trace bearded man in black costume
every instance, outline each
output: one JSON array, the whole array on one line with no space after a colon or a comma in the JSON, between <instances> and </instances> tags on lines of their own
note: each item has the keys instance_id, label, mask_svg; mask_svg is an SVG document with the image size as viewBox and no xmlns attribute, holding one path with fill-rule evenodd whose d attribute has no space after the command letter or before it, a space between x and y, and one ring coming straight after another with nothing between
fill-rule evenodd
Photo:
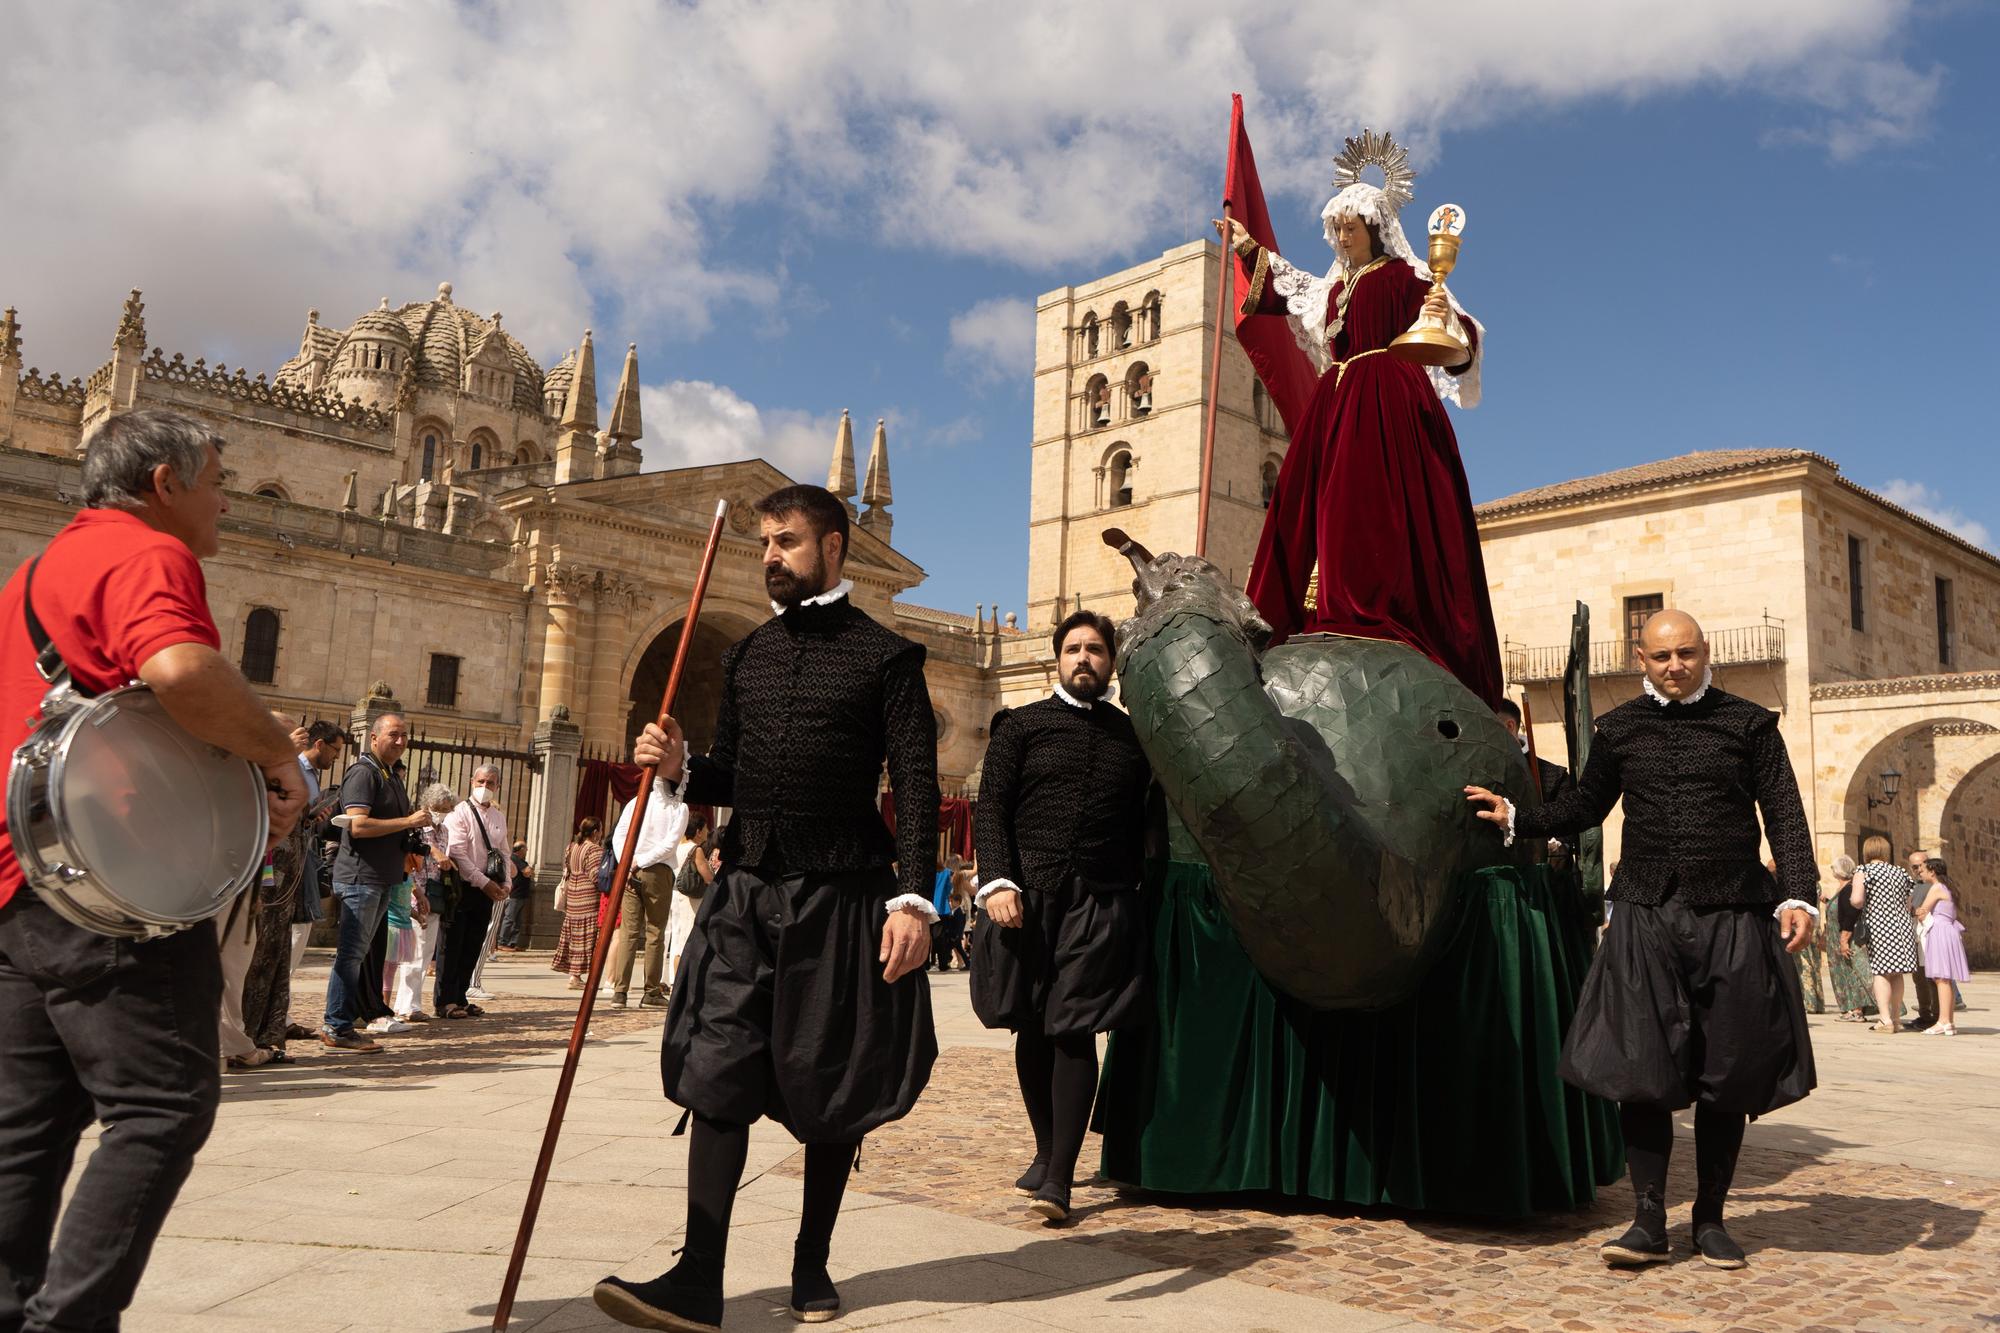
<instances>
[{"instance_id":1,"label":"bearded man in black costume","mask_svg":"<svg viewBox=\"0 0 2000 1333\"><path fill-rule=\"evenodd\" d=\"M1016 1072L1035 1138L1035 1159L1015 1188L1034 1197L1030 1208L1048 1221L1065 1222L1069 1214L1074 1172L1091 1111L1098 1073L1094 1034L1129 1024L1144 1012L1148 934L1138 898L1151 774L1129 716L1106 700L1115 654L1115 628L1105 616L1081 610L1064 619L1053 635L1059 681L1049 698L995 715L974 819L982 885L976 897L991 924L974 956L970 990L975 1013L986 1026L1016 1031Z\"/></svg>"},{"instance_id":2,"label":"bearded man in black costume","mask_svg":"<svg viewBox=\"0 0 2000 1333\"><path fill-rule=\"evenodd\" d=\"M851 582L840 577L849 538L848 510L830 491L800 484L759 501L766 585L775 616L728 650L714 742L707 756L688 756L679 723L646 727L634 749L637 763L658 765L657 799L733 807L721 846L724 869L704 897L675 980L662 1051L664 1092L691 1112L686 1242L677 1266L649 1283L606 1277L593 1293L600 1309L629 1326L706 1333L722 1323L724 1258L732 1203L745 1164L749 1123L770 1115L805 1144L803 1207L793 1261L791 1309L804 1323L832 1319L841 1309L826 1263L847 1175L866 1132L908 1113L927 1081L937 1053L927 980L938 805L935 721L923 674L924 649L883 627L850 602ZM899 814L893 838L876 807L878 780L886 760Z\"/></svg>"},{"instance_id":3,"label":"bearded man in black costume","mask_svg":"<svg viewBox=\"0 0 2000 1333\"><path fill-rule=\"evenodd\" d=\"M1523 837L1572 834L1602 821L1622 796L1625 812L1622 854L1605 897L1617 906L1578 1001L1558 1070L1574 1086L1619 1103L1635 1200L1635 1224L1599 1250L1606 1264L1631 1267L1669 1259L1664 1189L1676 1111L1694 1105L1697 1193L1693 1205L1694 1249L1711 1267L1743 1268L1744 1252L1723 1227L1723 1211L1747 1120L1804 1098L1816 1083L1801 991L1790 959L1810 938L1818 877L1800 793L1775 713L1713 686L1708 642L1691 616L1670 609L1653 615L1640 634L1643 693L1600 717L1588 761L1573 788L1538 809L1522 809L1483 787L1466 788L1481 817ZM1759 814L1777 866L1775 879L1760 857Z\"/></svg>"}]
</instances>

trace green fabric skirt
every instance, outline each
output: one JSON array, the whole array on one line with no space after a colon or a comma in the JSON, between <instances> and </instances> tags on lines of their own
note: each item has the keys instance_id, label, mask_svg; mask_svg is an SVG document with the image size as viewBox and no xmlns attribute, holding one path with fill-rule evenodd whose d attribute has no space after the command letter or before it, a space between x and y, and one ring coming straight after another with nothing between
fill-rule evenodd
<instances>
[{"instance_id":1,"label":"green fabric skirt","mask_svg":"<svg viewBox=\"0 0 2000 1333\"><path fill-rule=\"evenodd\" d=\"M1169 1193L1269 1192L1339 1203L1506 1217L1580 1207L1624 1172L1616 1107L1567 1086L1556 1075L1557 1061L1594 948L1595 932L1579 894L1541 868L1491 867L1468 875L1452 940L1417 998L1378 1012L1314 1013L1272 989L1252 967L1220 905L1206 865L1175 861L1156 866L1149 880L1155 986L1153 1027L1117 1031L1109 1038L1097 1109L1104 1175L1117 1183Z\"/></svg>"}]
</instances>

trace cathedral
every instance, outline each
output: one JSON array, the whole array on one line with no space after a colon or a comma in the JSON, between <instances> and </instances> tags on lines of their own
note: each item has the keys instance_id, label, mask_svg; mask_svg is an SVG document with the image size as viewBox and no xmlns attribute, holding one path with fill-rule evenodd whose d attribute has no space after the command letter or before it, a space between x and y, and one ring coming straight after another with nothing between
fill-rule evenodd
<instances>
[{"instance_id":1,"label":"cathedral","mask_svg":"<svg viewBox=\"0 0 2000 1333\"><path fill-rule=\"evenodd\" d=\"M0 561L11 570L75 512L81 439L109 413L167 406L214 423L234 477L221 555L204 566L225 649L276 706L304 716L363 718L394 703L444 752L518 757L524 778L506 793L510 818L546 872L558 865L584 758L620 756L659 700L717 499L732 505L677 710L698 747L713 722L721 651L769 615L751 502L791 479L763 460L676 467L672 422L647 442L641 420L637 347L627 347L605 412L591 333L546 369L491 315L460 307L448 282L428 301L379 305L341 328L308 311L296 355L259 374L149 347L140 292L111 318L110 358L83 380L24 367L21 317L0 314ZM1509 495L1477 507L1483 553L1510 691L1530 703L1540 755L1563 759L1560 686L1573 607L1591 607L1593 692L1600 712L1638 692L1633 628L1661 605L1687 608L1709 629L1723 686L1778 711L1823 863L1873 832L1944 855L1967 888L1967 945L1976 960L2000 957L2000 800L2000 558L1850 480L1831 459L1802 449L1711 449ZM894 546L889 441L878 421L863 466L845 413L830 445L827 482L856 518L848 569L858 606L926 648L946 798L973 798L993 712L1045 695L1053 678L1048 629L1079 606L1121 618L1133 609L1129 566L1099 540L1114 525L1156 550L1192 550L1200 507L1201 444L1212 412L1216 445L1207 553L1232 579L1244 580L1288 439L1232 333L1225 330L1213 403L1218 246L1195 241L1036 301L1025 613L932 609L914 598L925 576L916 558ZM1460 428L1468 457L1481 449L1476 412ZM1607 824L1607 856L1616 859L1620 823Z\"/></svg>"}]
</instances>

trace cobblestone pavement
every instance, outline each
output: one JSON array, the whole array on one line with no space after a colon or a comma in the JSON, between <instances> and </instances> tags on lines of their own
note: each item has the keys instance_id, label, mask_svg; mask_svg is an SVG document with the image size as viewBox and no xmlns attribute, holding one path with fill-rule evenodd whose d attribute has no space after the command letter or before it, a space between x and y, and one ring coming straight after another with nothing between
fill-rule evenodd
<instances>
[{"instance_id":1,"label":"cobblestone pavement","mask_svg":"<svg viewBox=\"0 0 2000 1333\"><path fill-rule=\"evenodd\" d=\"M1726 1274L1686 1261L1632 1275L1605 1271L1593 1246L1627 1218L1622 1182L1587 1210L1516 1225L1299 1207L1277 1198L1170 1199L1082 1187L1075 1225L1048 1229L1010 1192L1025 1135L1005 1036L978 1028L959 975L932 978L943 1056L913 1116L869 1138L830 1264L849 1308L838 1327L1028 1333L1168 1328L1274 1333L1403 1329L1994 1329L2000 1295L2000 1037L1983 1007L1968 1015L1957 1040L1871 1036L1853 1025L1812 1019L1822 1086L1811 1099L1751 1126L1731 1215L1753 1266ZM292 1066L227 1076L219 1122L173 1212L124 1328L139 1333L284 1329L285 1333L471 1333L488 1327L578 999L537 954L489 966L490 1016L385 1038L380 1056L341 1055L298 1041ZM587 1296L606 1271L646 1278L670 1265L683 1217L686 1139L671 1136L680 1112L661 1097L656 1066L662 1012L597 1010L511 1326L546 1333L612 1329ZM725 1330L789 1328L785 1281L798 1211L797 1147L780 1129L756 1125L731 1243ZM1682 1141L1675 1166L1676 1244L1685 1253L1692 1146ZM325 985L323 959L299 974L297 1014L310 1013ZM2000 996L2000 976L1981 975L1969 991Z\"/></svg>"},{"instance_id":2,"label":"cobblestone pavement","mask_svg":"<svg viewBox=\"0 0 2000 1333\"><path fill-rule=\"evenodd\" d=\"M1301 1209L1281 1198L1180 1198L1084 1187L1067 1239L1114 1248L1174 1268L1202 1271L1462 1330L1585 1330L1994 1328L2000 1308L2000 1183L1746 1147L1732 1199L1731 1230L1753 1258L1749 1271L1721 1272L1688 1260L1628 1274L1603 1268L1595 1245L1630 1221L1629 1194L1623 1183L1602 1191L1589 1209L1515 1225L1377 1212ZM1017 1162L994 1156L991 1144L1020 1142L1027 1130L1015 1098L1011 1060L1000 1051L959 1048L944 1054L925 1097L910 1118L873 1136L863 1179L870 1194L1045 1234L1009 1187ZM1669 1197L1680 1201L1672 1242L1683 1257L1690 1247L1685 1202L1693 1192L1692 1145L1682 1143L1673 1164ZM1092 1135L1083 1161L1094 1162L1098 1140Z\"/></svg>"}]
</instances>

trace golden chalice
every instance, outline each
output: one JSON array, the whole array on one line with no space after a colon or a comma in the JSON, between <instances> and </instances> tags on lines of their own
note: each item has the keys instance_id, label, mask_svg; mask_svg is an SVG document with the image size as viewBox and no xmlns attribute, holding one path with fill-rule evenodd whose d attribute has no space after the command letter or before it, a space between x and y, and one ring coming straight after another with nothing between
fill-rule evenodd
<instances>
[{"instance_id":1,"label":"golden chalice","mask_svg":"<svg viewBox=\"0 0 2000 1333\"><path fill-rule=\"evenodd\" d=\"M1462 329L1455 311L1448 310L1442 319L1425 312L1406 332L1390 342L1390 352L1401 359L1429 366L1454 367L1471 361L1471 353L1462 336ZM1465 219L1465 210L1454 204L1443 204L1433 211L1428 222L1428 263L1433 279L1433 291L1444 291L1444 281L1455 266Z\"/></svg>"}]
</instances>

